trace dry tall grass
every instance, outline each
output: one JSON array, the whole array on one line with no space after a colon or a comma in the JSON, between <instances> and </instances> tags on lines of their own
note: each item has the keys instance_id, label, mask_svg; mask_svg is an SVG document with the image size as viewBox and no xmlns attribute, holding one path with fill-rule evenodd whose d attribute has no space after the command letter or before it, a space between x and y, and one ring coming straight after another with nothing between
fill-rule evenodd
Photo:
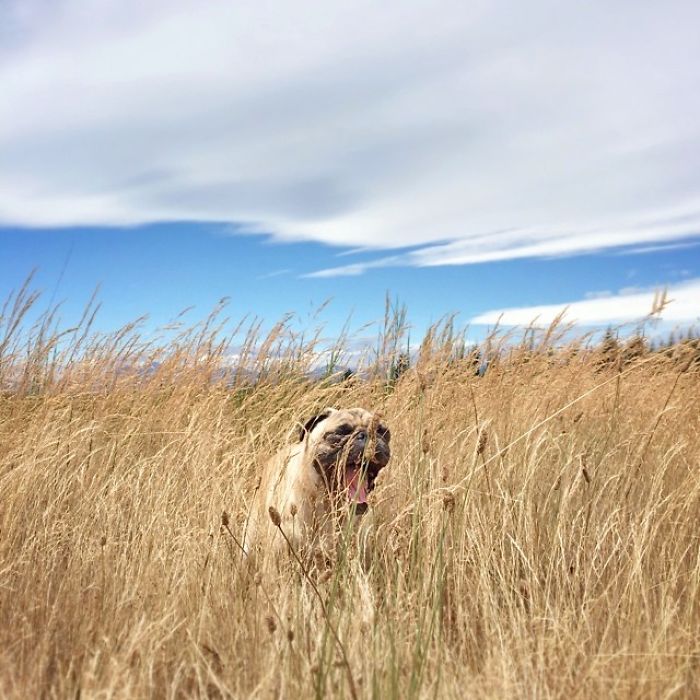
<instances>
[{"instance_id":1,"label":"dry tall grass","mask_svg":"<svg viewBox=\"0 0 700 700\"><path fill-rule=\"evenodd\" d=\"M432 334L416 365L391 384L379 372L344 382L310 381L303 376L318 341L288 334L282 323L265 340L254 322L240 363L251 370L217 382L226 344L215 319L160 346L143 340L134 326L108 337L91 335L89 312L78 329L61 338L50 312L29 328L23 319L34 301L27 288L4 309L0 327L0 483L0 695L4 697L351 697L700 697L700 375L653 355L624 366L602 366L593 355L570 348L550 354L551 336L537 349L517 347L480 378L473 372L473 357L460 358L451 333ZM362 526L373 555L361 562L355 536L328 574L309 581L292 558L280 571L248 572L235 543L262 462L299 419L328 404L381 410L392 430L393 457ZM394 313L377 347L395 349L401 318Z\"/></svg>"}]
</instances>

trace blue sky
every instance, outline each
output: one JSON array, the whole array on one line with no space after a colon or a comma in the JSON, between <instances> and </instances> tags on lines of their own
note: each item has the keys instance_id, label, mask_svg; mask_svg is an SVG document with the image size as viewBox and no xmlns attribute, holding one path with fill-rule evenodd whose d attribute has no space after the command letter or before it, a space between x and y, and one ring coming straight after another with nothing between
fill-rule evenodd
<instances>
[{"instance_id":1,"label":"blue sky","mask_svg":"<svg viewBox=\"0 0 700 700\"><path fill-rule=\"evenodd\" d=\"M3 295L20 286L32 268L37 268L35 286L44 291L44 299L63 302L61 314L67 324L75 323L96 286L103 304L97 326L104 330L113 330L147 312L150 328L166 324L185 308L194 306L188 317L195 321L207 314L222 297L230 297L228 314L235 320L251 313L273 322L289 311L297 314L302 325L314 326L313 314L324 301L331 301L321 318L332 335L350 315L354 328L381 319L386 293L406 304L417 334L448 312L457 312L462 325L481 314L514 306L529 308L544 303L565 304L578 299L590 299L598 303L662 287L681 288L700 276L700 237L686 242L688 247L639 252L633 247L568 257L518 259L470 265L374 268L360 275L333 277L307 277L316 270L352 259L375 259L376 253L359 253L315 243L280 243L261 236L231 234L228 226L205 224L164 224L129 228L31 229L0 229L3 254L0 260L0 277ZM476 339L482 336L486 326L477 323L470 334Z\"/></svg>"},{"instance_id":2,"label":"blue sky","mask_svg":"<svg viewBox=\"0 0 700 700\"><path fill-rule=\"evenodd\" d=\"M671 299L662 328L695 324L700 316L700 53L696 35L700 14L698 3L676 0L661 4L622 0L574 4L544 1L373 3L366 1L231 3L187 0L155 1L5 0L0 9L0 297L6 297L34 267L47 299L61 300L67 324L100 284L100 327L110 330L146 312L159 325L193 304L192 318L206 314L221 297L230 297L233 318L250 313L272 320L291 310L303 321L322 302L333 299L323 316L333 334L351 312L356 326L381 317L386 292L404 302L418 334L431 322L453 311L479 335L499 316L507 323L547 322L567 303L571 317L587 325L632 322L650 308L655 288L669 286Z\"/></svg>"}]
</instances>

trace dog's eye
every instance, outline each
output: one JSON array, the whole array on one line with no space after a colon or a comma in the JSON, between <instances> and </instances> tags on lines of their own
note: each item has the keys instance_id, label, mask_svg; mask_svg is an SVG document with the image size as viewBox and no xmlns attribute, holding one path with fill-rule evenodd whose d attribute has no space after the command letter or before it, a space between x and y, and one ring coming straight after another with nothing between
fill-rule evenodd
<instances>
[{"instance_id":1,"label":"dog's eye","mask_svg":"<svg viewBox=\"0 0 700 700\"><path fill-rule=\"evenodd\" d=\"M354 431L354 426L347 424L343 424L332 431L338 435L344 436L349 435Z\"/></svg>"},{"instance_id":2,"label":"dog's eye","mask_svg":"<svg viewBox=\"0 0 700 700\"><path fill-rule=\"evenodd\" d=\"M379 425L377 428L377 432L378 436L388 442L390 440L391 436L390 430L384 425Z\"/></svg>"}]
</instances>

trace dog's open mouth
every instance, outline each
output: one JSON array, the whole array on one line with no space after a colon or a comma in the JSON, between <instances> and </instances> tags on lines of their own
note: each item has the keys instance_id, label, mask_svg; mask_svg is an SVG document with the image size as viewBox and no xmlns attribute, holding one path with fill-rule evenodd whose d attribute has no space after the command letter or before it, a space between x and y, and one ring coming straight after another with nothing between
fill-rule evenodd
<instances>
[{"instance_id":1,"label":"dog's open mouth","mask_svg":"<svg viewBox=\"0 0 700 700\"><path fill-rule=\"evenodd\" d=\"M364 440L352 444L336 462L336 486L333 490L338 498L347 503L353 513L357 515L364 514L369 508L369 494L374 490L376 478L388 461L388 447L380 445L381 449L367 449Z\"/></svg>"},{"instance_id":2,"label":"dog's open mouth","mask_svg":"<svg viewBox=\"0 0 700 700\"><path fill-rule=\"evenodd\" d=\"M357 465L347 466L345 472L345 477L346 493L350 506L354 508L357 515L364 514L368 508L368 498L371 487L370 488L366 466L357 463Z\"/></svg>"},{"instance_id":3,"label":"dog's open mouth","mask_svg":"<svg viewBox=\"0 0 700 700\"><path fill-rule=\"evenodd\" d=\"M346 468L345 476L348 499L352 502L366 504L369 493L367 473L366 469L359 465L357 466L350 466Z\"/></svg>"}]
</instances>

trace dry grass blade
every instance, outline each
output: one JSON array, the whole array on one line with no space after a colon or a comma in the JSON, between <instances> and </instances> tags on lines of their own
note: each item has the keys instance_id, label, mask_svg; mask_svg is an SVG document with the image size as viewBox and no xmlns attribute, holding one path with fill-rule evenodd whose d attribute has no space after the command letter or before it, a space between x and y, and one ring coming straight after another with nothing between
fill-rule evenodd
<instances>
[{"instance_id":1,"label":"dry grass blade","mask_svg":"<svg viewBox=\"0 0 700 700\"><path fill-rule=\"evenodd\" d=\"M356 700L358 696L351 665L350 665L345 646L342 641L335 626L331 620L323 597L317 587L307 568L301 559L293 544L281 526L281 518L279 513L274 507L270 507L269 512L270 518L284 540L288 548L304 577L310 586L320 604L324 621L328 628L341 654L343 665L346 671L349 689L352 699Z\"/></svg>"}]
</instances>

